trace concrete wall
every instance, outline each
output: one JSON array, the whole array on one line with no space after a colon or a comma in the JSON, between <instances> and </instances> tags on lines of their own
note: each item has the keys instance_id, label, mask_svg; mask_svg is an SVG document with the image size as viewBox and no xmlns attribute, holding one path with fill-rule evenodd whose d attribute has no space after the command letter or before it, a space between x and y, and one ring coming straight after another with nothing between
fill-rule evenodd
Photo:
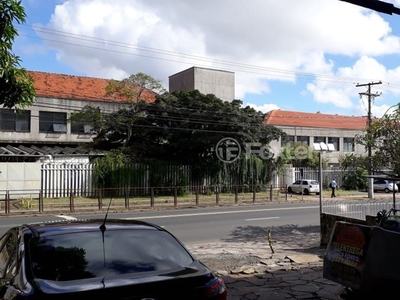
<instances>
[{"instance_id":1,"label":"concrete wall","mask_svg":"<svg viewBox=\"0 0 400 300\"><path fill-rule=\"evenodd\" d=\"M183 71L170 76L169 79L169 92L180 90L198 90L204 94L212 94L224 101L231 102L235 97L235 80L234 73L226 71L203 68L192 67L192 68Z\"/></svg>"}]
</instances>

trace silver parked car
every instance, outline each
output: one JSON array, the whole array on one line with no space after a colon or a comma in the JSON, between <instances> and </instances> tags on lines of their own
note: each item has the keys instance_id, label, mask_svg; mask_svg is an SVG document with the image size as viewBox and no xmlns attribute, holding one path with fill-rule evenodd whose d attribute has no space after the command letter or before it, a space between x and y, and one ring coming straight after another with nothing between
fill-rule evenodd
<instances>
[{"instance_id":1,"label":"silver parked car","mask_svg":"<svg viewBox=\"0 0 400 300\"><path fill-rule=\"evenodd\" d=\"M288 193L296 193L308 195L311 193L316 193L314 194L319 195L320 192L319 187L319 182L315 180L311 179L301 179L303 180L298 180L293 183L293 184L288 186Z\"/></svg>"},{"instance_id":2,"label":"silver parked car","mask_svg":"<svg viewBox=\"0 0 400 300\"><path fill-rule=\"evenodd\" d=\"M383 191L387 193L392 192L394 187L395 192L398 192L398 186L392 182L386 179L375 179L373 185L374 192L375 192Z\"/></svg>"}]
</instances>

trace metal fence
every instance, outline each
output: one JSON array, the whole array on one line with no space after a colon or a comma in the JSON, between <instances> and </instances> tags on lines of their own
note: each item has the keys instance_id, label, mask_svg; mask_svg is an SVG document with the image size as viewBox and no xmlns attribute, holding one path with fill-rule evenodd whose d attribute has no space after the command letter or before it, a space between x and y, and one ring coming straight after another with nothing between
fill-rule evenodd
<instances>
[{"instance_id":1,"label":"metal fence","mask_svg":"<svg viewBox=\"0 0 400 300\"><path fill-rule=\"evenodd\" d=\"M384 210L389 210L392 208L400 208L400 205L392 200L370 200L361 202L356 200L352 201L330 200L322 200L322 213L328 214L342 216L356 219L365 220L367 215L370 216L376 216L379 211Z\"/></svg>"},{"instance_id":2,"label":"metal fence","mask_svg":"<svg viewBox=\"0 0 400 300\"><path fill-rule=\"evenodd\" d=\"M287 187L275 187L271 185L262 185L252 186L244 185L227 188L223 186L216 185L212 186L200 186L152 187L142 188L136 187L113 189L92 189L93 195L82 196L85 191L81 191L81 196L76 195L71 191L64 199L63 197L45 198L41 190L7 191L0 190L0 213L11 214L15 214L33 212L45 212L90 210L90 211L107 209L109 204L111 210L128 209L142 209L151 208L182 207L213 206L223 204L255 203L276 202L287 202L288 198ZM188 192L193 189L196 192Z\"/></svg>"}]
</instances>

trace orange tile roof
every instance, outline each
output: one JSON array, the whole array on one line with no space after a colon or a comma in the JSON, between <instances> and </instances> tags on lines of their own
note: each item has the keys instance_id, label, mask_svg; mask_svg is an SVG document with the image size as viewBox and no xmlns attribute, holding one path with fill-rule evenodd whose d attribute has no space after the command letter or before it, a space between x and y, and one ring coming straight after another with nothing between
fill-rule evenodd
<instances>
[{"instance_id":1,"label":"orange tile roof","mask_svg":"<svg viewBox=\"0 0 400 300\"><path fill-rule=\"evenodd\" d=\"M366 128L368 119L367 117L353 116L346 116L329 114L300 112L293 111L277 110L273 110L268 112L265 119L265 124L280 126L301 127L323 128L336 129L358 130L362 130Z\"/></svg>"},{"instance_id":2,"label":"orange tile roof","mask_svg":"<svg viewBox=\"0 0 400 300\"><path fill-rule=\"evenodd\" d=\"M106 91L105 89L110 80L106 79L69 75L43 72L33 71L28 71L28 73L34 80L34 85L37 97L68 99L81 100L115 102L129 102L122 99L116 99L110 96L105 96ZM141 98L147 102L154 102L157 93L150 91L144 91Z\"/></svg>"}]
</instances>

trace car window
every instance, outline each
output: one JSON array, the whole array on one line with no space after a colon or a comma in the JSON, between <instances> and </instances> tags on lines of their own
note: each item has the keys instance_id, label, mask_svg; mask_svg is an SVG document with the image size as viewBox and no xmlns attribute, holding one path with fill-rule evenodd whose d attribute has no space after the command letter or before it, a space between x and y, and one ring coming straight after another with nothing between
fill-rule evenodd
<instances>
[{"instance_id":1,"label":"car window","mask_svg":"<svg viewBox=\"0 0 400 300\"><path fill-rule=\"evenodd\" d=\"M294 184L299 185L301 184L301 180L298 180L294 182Z\"/></svg>"},{"instance_id":2,"label":"car window","mask_svg":"<svg viewBox=\"0 0 400 300\"><path fill-rule=\"evenodd\" d=\"M30 244L31 261L33 273L36 278L64 281L95 277L110 277L123 274L130 274L148 272L170 272L175 271L191 264L193 260L189 253L171 235L166 232L155 230L106 230L103 245L101 230L97 232L82 232L71 234L63 234L41 238L36 242Z\"/></svg>"},{"instance_id":3,"label":"car window","mask_svg":"<svg viewBox=\"0 0 400 300\"><path fill-rule=\"evenodd\" d=\"M302 184L304 185L308 185L308 182L307 181L303 181Z\"/></svg>"},{"instance_id":4,"label":"car window","mask_svg":"<svg viewBox=\"0 0 400 300\"><path fill-rule=\"evenodd\" d=\"M310 182L310 184L315 185L319 185L319 182L314 180Z\"/></svg>"},{"instance_id":5,"label":"car window","mask_svg":"<svg viewBox=\"0 0 400 300\"><path fill-rule=\"evenodd\" d=\"M17 255L17 236L13 232L9 232L3 236L0 241L0 278L10 278L14 277L16 273Z\"/></svg>"}]
</instances>

